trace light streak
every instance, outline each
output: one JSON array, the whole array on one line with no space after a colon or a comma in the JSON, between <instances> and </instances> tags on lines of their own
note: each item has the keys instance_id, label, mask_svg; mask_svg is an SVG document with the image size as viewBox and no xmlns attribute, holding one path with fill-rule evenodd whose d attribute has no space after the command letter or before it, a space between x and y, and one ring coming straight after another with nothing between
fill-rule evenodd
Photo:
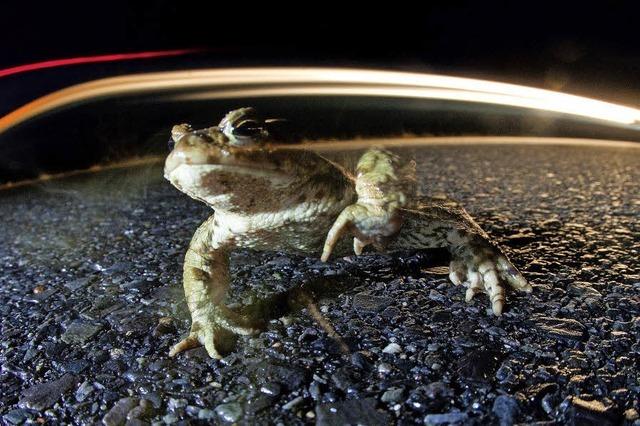
<instances>
[{"instance_id":1,"label":"light streak","mask_svg":"<svg viewBox=\"0 0 640 426\"><path fill-rule=\"evenodd\" d=\"M168 100L181 101L204 99L236 99L245 97L288 96L371 96L449 100L508 106L564 114L583 119L600 120L619 125L640 125L640 110L589 98L511 84L466 78L414 73L352 69L320 68L225 68L127 75L97 80L69 87L37 99L0 118L0 133L37 115L81 102L108 97L128 96L138 94L151 94L169 96Z\"/></svg>"},{"instance_id":2,"label":"light streak","mask_svg":"<svg viewBox=\"0 0 640 426\"><path fill-rule=\"evenodd\" d=\"M630 141L578 138L518 136L439 136L419 137L409 135L402 137L363 139L354 139L346 141L329 140L305 141L299 144L277 144L269 145L269 149L300 150L309 150L319 152L361 150L376 146L391 148L411 148L445 146L478 145L520 145L543 146L572 146L584 148L607 148L630 149L640 149L640 143Z\"/></svg>"},{"instance_id":3,"label":"light streak","mask_svg":"<svg viewBox=\"0 0 640 426\"><path fill-rule=\"evenodd\" d=\"M88 56L50 60L16 66L4 69L0 69L0 78L8 76L42 69L63 67L65 66L92 63L121 61L126 60L144 59L160 57L176 56L198 52L198 49L182 49L178 50L168 50L128 53L112 54Z\"/></svg>"}]
</instances>

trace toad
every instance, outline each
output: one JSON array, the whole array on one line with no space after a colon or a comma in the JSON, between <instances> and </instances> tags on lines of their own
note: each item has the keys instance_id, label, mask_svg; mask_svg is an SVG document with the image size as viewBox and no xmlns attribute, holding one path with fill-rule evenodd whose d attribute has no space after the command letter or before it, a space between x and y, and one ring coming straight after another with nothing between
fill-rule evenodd
<instances>
[{"instance_id":1,"label":"toad","mask_svg":"<svg viewBox=\"0 0 640 426\"><path fill-rule=\"evenodd\" d=\"M450 252L449 277L452 283L466 288L466 300L470 302L476 293L487 293L494 315L501 315L505 302L505 290L507 286L530 293L532 288L501 250L460 205L450 200L420 197L414 195L413 162L402 163L397 156L381 148L371 148L362 155L353 174L338 164L310 150L273 148L270 128L274 121L260 118L252 108L242 108L228 113L217 126L196 130L186 123L172 128L171 141L175 145L165 162L164 175L177 189L213 208L214 212L195 232L185 256L183 274L183 285L192 322L189 334L171 349L169 355L173 356L185 350L203 345L212 358L221 358L224 336L253 334L259 331L250 319L229 308L224 301L230 283L229 254L234 249L247 248L321 257L324 262L332 256L346 256L352 251L358 256L366 246L377 252L384 252L444 248Z\"/></svg>"}]
</instances>

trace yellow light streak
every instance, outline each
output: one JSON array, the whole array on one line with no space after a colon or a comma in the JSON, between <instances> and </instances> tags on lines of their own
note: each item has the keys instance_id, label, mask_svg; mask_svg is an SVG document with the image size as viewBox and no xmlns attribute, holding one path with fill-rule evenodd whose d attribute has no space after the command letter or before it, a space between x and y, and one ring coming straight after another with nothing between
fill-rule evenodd
<instances>
[{"instance_id":1,"label":"yellow light streak","mask_svg":"<svg viewBox=\"0 0 640 426\"><path fill-rule=\"evenodd\" d=\"M640 110L598 100L546 90L498 82L430 74L354 69L320 68L226 68L139 74L101 79L68 87L35 100L0 118L0 133L40 114L78 103L101 98L150 93L178 95L177 100L216 98L234 99L250 96L325 96L331 95L439 99L510 106L566 114L589 119L602 120L623 125L640 125ZM178 93L187 90L192 93Z\"/></svg>"}]
</instances>

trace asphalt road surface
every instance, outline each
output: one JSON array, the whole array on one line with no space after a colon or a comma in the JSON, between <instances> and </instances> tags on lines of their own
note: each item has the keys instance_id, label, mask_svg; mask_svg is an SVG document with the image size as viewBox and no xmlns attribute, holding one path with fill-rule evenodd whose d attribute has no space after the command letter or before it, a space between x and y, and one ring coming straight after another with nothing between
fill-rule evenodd
<instances>
[{"instance_id":1,"label":"asphalt road surface","mask_svg":"<svg viewBox=\"0 0 640 426\"><path fill-rule=\"evenodd\" d=\"M237 252L232 257L233 297L243 309L270 310L273 317L259 336L239 338L234 350L222 360L210 360L202 347L168 359L168 349L188 332L189 319L181 287L181 261L194 229L212 212L205 206L186 197L163 180L160 166L128 168L72 177L0 192L0 418L5 423L193 424L232 422L251 424L510 424L515 423L640 424L639 338L640 329L640 152L638 148L555 146L451 146L419 149L414 152L425 194L445 193L461 201L475 218L498 241L534 287L532 295L508 293L505 313L499 318L492 315L485 295L466 304L463 289L453 286L435 266L447 263L440 253L372 255L339 259L327 264L282 253Z\"/></svg>"}]
</instances>

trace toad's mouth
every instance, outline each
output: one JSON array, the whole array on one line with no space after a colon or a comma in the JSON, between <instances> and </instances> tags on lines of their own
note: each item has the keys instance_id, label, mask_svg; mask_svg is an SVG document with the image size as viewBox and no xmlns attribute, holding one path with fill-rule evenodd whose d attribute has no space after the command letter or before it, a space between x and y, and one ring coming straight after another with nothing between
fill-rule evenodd
<instances>
[{"instance_id":1,"label":"toad's mouth","mask_svg":"<svg viewBox=\"0 0 640 426\"><path fill-rule=\"evenodd\" d=\"M286 173L278 169L276 165L265 162L260 162L250 161L246 159L240 159L232 155L226 155L218 153L213 154L203 150L192 148L184 148L180 149L176 148L169 155L165 161L164 174L166 179L171 180L172 175L181 167L187 167L195 172L196 170L200 173L204 171L213 172L220 171L218 172L229 171L239 174L247 174L277 177L285 177Z\"/></svg>"},{"instance_id":2,"label":"toad's mouth","mask_svg":"<svg viewBox=\"0 0 640 426\"><path fill-rule=\"evenodd\" d=\"M208 154L201 150L195 149L182 149L176 148L170 153L165 161L164 174L167 178L179 167L183 165L204 165L217 163Z\"/></svg>"}]
</instances>

